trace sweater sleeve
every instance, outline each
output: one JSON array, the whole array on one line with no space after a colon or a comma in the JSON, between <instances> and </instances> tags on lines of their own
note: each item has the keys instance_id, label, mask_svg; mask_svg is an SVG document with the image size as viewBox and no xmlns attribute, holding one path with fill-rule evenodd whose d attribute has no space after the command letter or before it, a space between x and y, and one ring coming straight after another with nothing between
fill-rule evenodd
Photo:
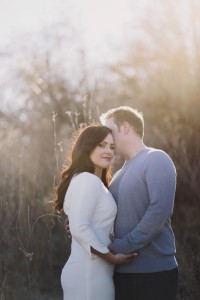
<instances>
[{"instance_id":1,"label":"sweater sleeve","mask_svg":"<svg viewBox=\"0 0 200 300\"><path fill-rule=\"evenodd\" d=\"M102 253L108 253L109 249L99 241L95 234L95 232L92 224L94 215L101 195L101 185L99 178L94 175L90 173L85 172L75 176L72 180L69 187L69 192L70 210L68 215L69 219L69 224L71 233L73 238L81 245L85 248L91 256L91 247ZM66 200L64 203L64 211L65 207Z\"/></svg>"},{"instance_id":2,"label":"sweater sleeve","mask_svg":"<svg viewBox=\"0 0 200 300\"><path fill-rule=\"evenodd\" d=\"M146 167L144 180L145 180L149 197L149 204L145 213L140 221L137 226L133 229L121 239L116 239L112 246L115 253L127 253L136 251L144 247L152 241L160 233L170 217L173 211L174 199L176 184L176 172L175 167L171 159L165 152L161 151L157 151L152 153L148 160Z\"/></svg>"}]
</instances>

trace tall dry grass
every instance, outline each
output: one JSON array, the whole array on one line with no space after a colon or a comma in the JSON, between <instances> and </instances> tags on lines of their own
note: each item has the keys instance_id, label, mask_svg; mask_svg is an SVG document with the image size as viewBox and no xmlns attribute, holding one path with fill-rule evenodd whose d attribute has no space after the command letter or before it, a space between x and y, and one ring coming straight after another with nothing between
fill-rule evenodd
<instances>
[{"instance_id":1,"label":"tall dry grass","mask_svg":"<svg viewBox=\"0 0 200 300\"><path fill-rule=\"evenodd\" d=\"M70 246L63 226L64 216L55 214L49 204L53 189L58 179L58 175L66 158L66 154L70 148L70 133L86 123L97 121L100 113L111 107L122 105L129 105L143 112L145 120L145 144L163 149L172 157L177 169L177 188L172 225L175 231L177 248L177 258L179 265L179 285L178 300L200 300L200 283L200 222L199 218L200 208L199 183L200 173L200 142L199 138L200 128L199 114L200 110L199 91L200 74L199 65L199 2L187 0L187 17L190 21L188 30L184 31L179 18L180 1L163 1L163 9L154 19L154 7L149 8L146 17L137 28L133 28L133 33L138 33L130 41L129 54L120 63L108 68L92 89L89 84L85 72L75 90L65 77L64 68L65 57L56 52L59 60L55 62L53 58L58 45L43 55L35 50L34 60L27 56L26 67L22 64L15 73L17 78L13 85L17 90L18 96L27 99L21 110L0 115L0 173L0 250L0 300L46 300L62 300L62 292L60 284L61 270L69 254ZM83 94L92 95L82 101ZM64 42L58 38L60 45L64 46ZM120 163L114 166L116 171Z\"/></svg>"},{"instance_id":2,"label":"tall dry grass","mask_svg":"<svg viewBox=\"0 0 200 300\"><path fill-rule=\"evenodd\" d=\"M63 125L59 131L56 127L58 115L53 114L53 121L51 116L47 122L50 126L41 126L40 130L26 133L13 125L9 127L2 127L0 154L2 158L0 163L1 175L0 186L1 190L0 201L1 255L0 253L1 279L0 300L29 299L51 299L57 300L62 299L62 292L60 284L60 276L61 270L69 254L70 246L63 224L65 215L56 215L48 204L52 196L52 190L58 179L58 175L66 158L65 152L69 149L71 131L77 128L77 123L83 124L88 122L80 109L78 122L74 123L76 116L72 112L66 116L66 124L69 117L74 125ZM198 158L199 148L198 131L190 131L187 124L180 124L171 116L163 128L162 119L163 115L155 120L151 120L151 112L148 118L146 110L147 124L152 128L151 133L145 137L147 143L158 147L168 152L174 160L178 174L178 183L172 224L175 231L177 246L177 258L179 265L179 295L178 300L184 300L188 299L195 300L199 299L200 292L199 288L200 270L199 266L200 258L199 229L200 225L199 218L199 205L198 186L199 162ZM171 133L178 130L179 138ZM97 120L97 115L94 115L92 121Z\"/></svg>"},{"instance_id":3,"label":"tall dry grass","mask_svg":"<svg viewBox=\"0 0 200 300\"><path fill-rule=\"evenodd\" d=\"M36 141L34 136L30 134L25 136L20 132L20 128L15 128L13 123L13 127L1 129L1 176L0 185L1 193L0 197L1 247L0 261L1 271L1 288L0 299L39 299L45 290L45 294L54 294L59 286L58 281L54 278L59 277L59 268L66 259L68 252L68 245L61 221L54 213L48 203L50 199L50 193L53 188L54 175L56 174L54 151L53 147L49 152L44 151L45 147L50 148L48 144L48 140L44 143L40 142L43 138L38 135Z\"/></svg>"}]
</instances>

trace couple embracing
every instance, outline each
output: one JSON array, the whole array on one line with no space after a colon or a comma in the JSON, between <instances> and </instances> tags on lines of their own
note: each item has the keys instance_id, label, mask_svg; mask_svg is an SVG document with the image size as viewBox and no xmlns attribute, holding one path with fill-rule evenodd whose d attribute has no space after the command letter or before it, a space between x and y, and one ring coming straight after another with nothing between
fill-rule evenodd
<instances>
[{"instance_id":1,"label":"couple embracing","mask_svg":"<svg viewBox=\"0 0 200 300\"><path fill-rule=\"evenodd\" d=\"M65 300L176 300L178 277L178 271L175 256L175 240L170 221L173 210L176 182L176 169L171 159L164 151L145 146L143 141L144 129L144 122L142 114L130 107L122 106L102 114L100 118L102 125L91 125L81 130L74 145L71 155L71 164L62 171L62 179L56 190L55 209L59 211L64 210L69 220L70 231L72 236L71 253L62 271L61 280ZM122 168L115 173L111 180L110 167L115 152L125 160Z\"/></svg>"}]
</instances>

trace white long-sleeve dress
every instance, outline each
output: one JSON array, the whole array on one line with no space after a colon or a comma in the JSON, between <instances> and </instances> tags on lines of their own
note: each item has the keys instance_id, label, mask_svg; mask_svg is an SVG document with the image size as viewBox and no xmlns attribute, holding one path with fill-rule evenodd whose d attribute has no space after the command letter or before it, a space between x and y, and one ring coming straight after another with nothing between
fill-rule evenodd
<instances>
[{"instance_id":1,"label":"white long-sleeve dress","mask_svg":"<svg viewBox=\"0 0 200 300\"><path fill-rule=\"evenodd\" d=\"M108 246L110 243L109 234L113 232L113 227L114 221L117 211L116 203L111 194L98 177L88 172L83 172L73 177L71 181L65 197L63 209L68 216L69 220L70 229L72 236L71 254L62 271L61 280L64 296L64 300L114 300L114 290L113 277L114 265L110 264L91 252L91 246L103 254L109 252Z\"/></svg>"}]
</instances>

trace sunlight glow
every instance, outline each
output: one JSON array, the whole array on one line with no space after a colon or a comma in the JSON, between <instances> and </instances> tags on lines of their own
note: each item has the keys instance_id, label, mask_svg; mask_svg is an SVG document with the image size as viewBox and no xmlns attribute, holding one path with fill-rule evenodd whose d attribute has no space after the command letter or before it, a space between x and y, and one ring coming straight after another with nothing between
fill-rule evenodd
<instances>
[{"instance_id":1,"label":"sunlight glow","mask_svg":"<svg viewBox=\"0 0 200 300\"><path fill-rule=\"evenodd\" d=\"M1 3L0 18L0 43L4 40L23 33L40 30L46 25L68 19L81 29L86 37L85 41L89 46L98 41L101 45L102 41L109 42L115 39L121 39L125 36L130 24L137 16L141 7L149 0L141 0L139 4L135 1L127 0L65 0L67 1L59 0L18 0L16 1L8 0L5 2Z\"/></svg>"}]
</instances>

